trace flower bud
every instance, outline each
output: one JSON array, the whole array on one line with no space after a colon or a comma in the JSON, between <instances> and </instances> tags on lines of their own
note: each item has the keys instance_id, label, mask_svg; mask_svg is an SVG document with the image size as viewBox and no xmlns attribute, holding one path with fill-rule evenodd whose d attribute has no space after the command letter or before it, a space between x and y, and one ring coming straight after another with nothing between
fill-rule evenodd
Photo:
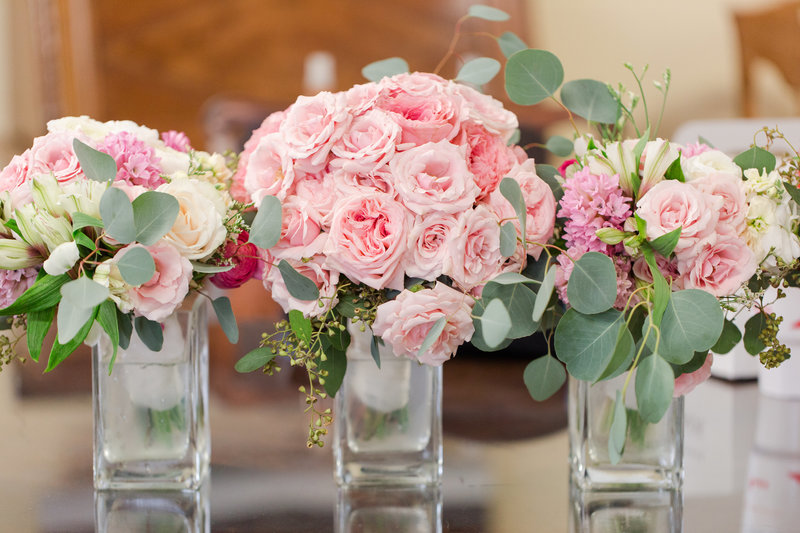
<instances>
[{"instance_id":1,"label":"flower bud","mask_svg":"<svg viewBox=\"0 0 800 533\"><path fill-rule=\"evenodd\" d=\"M57 276L65 273L71 269L79 259L79 252L77 244L73 241L69 241L59 245L53 250L48 258L43 265L44 271L51 275Z\"/></svg>"},{"instance_id":2,"label":"flower bud","mask_svg":"<svg viewBox=\"0 0 800 533\"><path fill-rule=\"evenodd\" d=\"M17 270L23 268L32 267L41 264L42 258L36 249L21 241L14 239L0 239L0 268L8 270Z\"/></svg>"},{"instance_id":3,"label":"flower bud","mask_svg":"<svg viewBox=\"0 0 800 533\"><path fill-rule=\"evenodd\" d=\"M33 203L38 209L56 216L64 216L66 211L60 202L61 197L63 193L59 185L54 176L50 173L37 175L32 181L31 187Z\"/></svg>"},{"instance_id":4,"label":"flower bud","mask_svg":"<svg viewBox=\"0 0 800 533\"><path fill-rule=\"evenodd\" d=\"M597 237L603 242L610 245L615 245L619 243L629 235L625 232L614 228L601 228L595 231Z\"/></svg>"}]
</instances>

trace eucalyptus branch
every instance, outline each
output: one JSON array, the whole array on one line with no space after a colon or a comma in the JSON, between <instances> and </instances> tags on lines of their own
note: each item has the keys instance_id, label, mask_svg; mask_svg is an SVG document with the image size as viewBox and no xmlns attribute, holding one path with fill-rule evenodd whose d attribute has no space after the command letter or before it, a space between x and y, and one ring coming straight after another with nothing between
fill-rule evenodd
<instances>
[{"instance_id":1,"label":"eucalyptus branch","mask_svg":"<svg viewBox=\"0 0 800 533\"><path fill-rule=\"evenodd\" d=\"M442 58L433 71L433 74L439 74L439 73L446 63L455 52L455 48L460 37L460 31L462 24L471 16L467 15L464 15L456 22L455 27L454 34L447 51L443 58Z\"/></svg>"}]
</instances>

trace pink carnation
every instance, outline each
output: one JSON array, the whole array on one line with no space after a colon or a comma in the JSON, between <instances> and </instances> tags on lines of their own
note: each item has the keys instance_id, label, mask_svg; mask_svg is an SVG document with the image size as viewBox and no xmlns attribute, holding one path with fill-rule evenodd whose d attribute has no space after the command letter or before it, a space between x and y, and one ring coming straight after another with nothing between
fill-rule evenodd
<instances>
[{"instance_id":1,"label":"pink carnation","mask_svg":"<svg viewBox=\"0 0 800 533\"><path fill-rule=\"evenodd\" d=\"M390 345L396 355L402 355L432 366L439 366L453 355L458 347L466 341L470 340L474 332L474 328L471 316L471 306L472 298L441 283L436 283L433 289L425 289L415 292L404 290L393 300L381 304L377 309L376 317L372 327L373 333ZM446 318L445 328L429 350L420 356L418 354L423 342L435 323L442 317Z\"/></svg>"},{"instance_id":2,"label":"pink carnation","mask_svg":"<svg viewBox=\"0 0 800 533\"><path fill-rule=\"evenodd\" d=\"M212 275L209 279L216 286L224 289L237 288L252 278L259 278L263 276L264 262L259 255L257 247L253 243L248 243L249 235L247 231L243 231L237 237L236 242L228 240L225 244L223 250L224 257L234 267L229 270Z\"/></svg>"},{"instance_id":3,"label":"pink carnation","mask_svg":"<svg viewBox=\"0 0 800 533\"><path fill-rule=\"evenodd\" d=\"M706 381L711 376L711 367L713 363L713 354L709 352L702 367L695 371L690 373L685 373L679 376L675 380L675 384L673 393L673 397L678 397L689 393L693 390L700 384Z\"/></svg>"},{"instance_id":4,"label":"pink carnation","mask_svg":"<svg viewBox=\"0 0 800 533\"><path fill-rule=\"evenodd\" d=\"M4 308L9 306L15 302L35 281L38 271L34 268L25 268L16 270L8 270L0 269L0 308Z\"/></svg>"},{"instance_id":5,"label":"pink carnation","mask_svg":"<svg viewBox=\"0 0 800 533\"><path fill-rule=\"evenodd\" d=\"M191 149L190 140L184 132L179 132L175 130L170 130L161 133L161 138L167 147L186 153Z\"/></svg>"},{"instance_id":6,"label":"pink carnation","mask_svg":"<svg viewBox=\"0 0 800 533\"><path fill-rule=\"evenodd\" d=\"M155 154L154 149L138 139L135 135L122 130L122 132L109 134L100 144L97 149L112 156L117 164L117 173L116 180L124 181L132 185L141 185L149 189L155 189L166 181L160 176L159 159Z\"/></svg>"},{"instance_id":7,"label":"pink carnation","mask_svg":"<svg viewBox=\"0 0 800 533\"><path fill-rule=\"evenodd\" d=\"M135 313L157 322L161 322L171 315L182 302L189 290L189 282L192 276L192 266L188 259L182 256L174 246L162 241L150 246L144 246L140 244L132 244L120 250L115 257L117 261L122 258L127 251L135 247L145 247L151 254L155 263L155 273L149 281L137 287L130 287L129 294Z\"/></svg>"}]
</instances>

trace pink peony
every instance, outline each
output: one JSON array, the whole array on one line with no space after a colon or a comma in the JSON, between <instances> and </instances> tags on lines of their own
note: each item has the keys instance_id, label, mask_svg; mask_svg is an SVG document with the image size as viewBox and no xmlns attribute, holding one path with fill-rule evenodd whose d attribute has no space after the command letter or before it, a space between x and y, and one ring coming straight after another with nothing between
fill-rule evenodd
<instances>
[{"instance_id":1,"label":"pink peony","mask_svg":"<svg viewBox=\"0 0 800 533\"><path fill-rule=\"evenodd\" d=\"M354 119L345 133L331 149L333 154L336 158L331 161L331 167L340 168L353 173L368 173L373 172L386 164L394 155L396 145L400 138L401 132L399 125L383 110L373 109Z\"/></svg>"},{"instance_id":2,"label":"pink peony","mask_svg":"<svg viewBox=\"0 0 800 533\"><path fill-rule=\"evenodd\" d=\"M266 195L276 196L279 200L284 200L289 193L294 182L295 176L294 167L291 159L288 154L288 148L279 133L271 133L262 137L248 159L247 168L244 178L244 186L248 194L257 207Z\"/></svg>"},{"instance_id":3,"label":"pink peony","mask_svg":"<svg viewBox=\"0 0 800 533\"><path fill-rule=\"evenodd\" d=\"M402 203L414 213L422 215L434 211L449 213L457 213L470 209L473 205L479 190L467 166L463 150L447 141L441 141L434 143L427 143L397 154L388 164L394 179L395 188Z\"/></svg>"},{"instance_id":4,"label":"pink peony","mask_svg":"<svg viewBox=\"0 0 800 533\"><path fill-rule=\"evenodd\" d=\"M468 121L463 124L462 134L455 142L466 147L467 153L468 170L474 175L474 180L480 190L478 199L486 197L496 189L499 183L516 162L515 154L508 148L503 140L499 135L493 134L476 122Z\"/></svg>"},{"instance_id":5,"label":"pink peony","mask_svg":"<svg viewBox=\"0 0 800 533\"><path fill-rule=\"evenodd\" d=\"M739 178L733 175L725 173L716 173L691 181L690 185L703 192L722 199L722 204L719 213L717 232L722 233L729 233L735 236L741 235L746 229L747 200L744 182Z\"/></svg>"},{"instance_id":6,"label":"pink peony","mask_svg":"<svg viewBox=\"0 0 800 533\"><path fill-rule=\"evenodd\" d=\"M236 242L228 241L224 244L223 254L228 263L234 265L232 269L212 275L209 279L215 286L225 289L237 288L252 278L261 278L264 270L264 261L259 255L257 247L253 243L248 243L249 235L247 231L242 231L238 236Z\"/></svg>"},{"instance_id":7,"label":"pink peony","mask_svg":"<svg viewBox=\"0 0 800 533\"><path fill-rule=\"evenodd\" d=\"M154 149L140 140L134 134L124 131L107 135L96 149L112 156L117 163L117 173L116 180L124 181L132 185L141 185L149 189L155 189L166 181L160 176L159 159L156 155Z\"/></svg>"},{"instance_id":8,"label":"pink peony","mask_svg":"<svg viewBox=\"0 0 800 533\"><path fill-rule=\"evenodd\" d=\"M311 203L307 200L298 196L292 196L282 203L282 223L281 238L277 245L270 249L274 257L298 260L309 257L321 252L326 235L321 233L321 227Z\"/></svg>"},{"instance_id":9,"label":"pink peony","mask_svg":"<svg viewBox=\"0 0 800 533\"><path fill-rule=\"evenodd\" d=\"M466 85L455 83L452 88L468 103L468 115L471 120L480 125L493 134L499 135L504 144L508 142L519 126L517 117L514 113L504 108L502 103L491 96L480 92Z\"/></svg>"},{"instance_id":10,"label":"pink peony","mask_svg":"<svg viewBox=\"0 0 800 533\"><path fill-rule=\"evenodd\" d=\"M409 248L404 259L406 275L432 281L439 277L442 273L444 261L447 254L447 243L449 238L458 222L456 215L441 213L432 213L422 217L417 217L409 236Z\"/></svg>"},{"instance_id":11,"label":"pink peony","mask_svg":"<svg viewBox=\"0 0 800 533\"><path fill-rule=\"evenodd\" d=\"M500 273L504 260L500 252L499 227L496 216L485 206L480 205L473 210L468 210L460 217L458 225L454 229L447 244L447 253L444 264L443 273L451 277L460 288L469 290L488 281Z\"/></svg>"},{"instance_id":12,"label":"pink peony","mask_svg":"<svg viewBox=\"0 0 800 533\"><path fill-rule=\"evenodd\" d=\"M319 300L309 301L298 300L290 295L280 272L279 268L270 268L266 273L263 280L265 288L271 291L272 298L287 312L293 309L299 310L307 317L316 317L324 314L338 303L336 296L336 287L339 281L339 273L324 268L324 257L318 255L306 261L298 261L288 260L297 272L313 281L319 290L320 296Z\"/></svg>"},{"instance_id":13,"label":"pink peony","mask_svg":"<svg viewBox=\"0 0 800 533\"><path fill-rule=\"evenodd\" d=\"M691 250L676 254L678 262L678 269L681 275L683 287L687 290L691 288L704 290L718 297L732 295L755 273L757 266L753 253L744 241L736 236L724 235L713 235L701 241Z\"/></svg>"},{"instance_id":14,"label":"pink peony","mask_svg":"<svg viewBox=\"0 0 800 533\"><path fill-rule=\"evenodd\" d=\"M339 271L353 281L360 282L377 289L388 287L399 290L403 287L403 272L401 265L408 246L407 242L411 221L410 214L402 205L386 194L372 193L353 196L339 204L333 217L330 231L323 250L326 257L325 268Z\"/></svg>"},{"instance_id":15,"label":"pink peony","mask_svg":"<svg viewBox=\"0 0 800 533\"><path fill-rule=\"evenodd\" d=\"M393 300L381 304L377 309L376 317L372 327L373 333L390 345L396 355L402 355L432 366L439 366L453 355L458 347L466 341L470 340L474 332L474 328L471 316L471 306L472 298L441 283L436 283L433 289L425 289L415 292L404 290ZM447 320L444 329L429 350L420 356L418 354L423 342L436 321L443 317Z\"/></svg>"},{"instance_id":16,"label":"pink peony","mask_svg":"<svg viewBox=\"0 0 800 533\"><path fill-rule=\"evenodd\" d=\"M703 365L696 371L689 373L685 373L679 376L675 380L675 384L673 394L675 398L689 393L693 390L700 384L706 381L711 376L711 368L713 361L713 354L709 352Z\"/></svg>"},{"instance_id":17,"label":"pink peony","mask_svg":"<svg viewBox=\"0 0 800 533\"><path fill-rule=\"evenodd\" d=\"M135 247L145 247L151 254L155 263L155 273L149 281L137 287L130 287L128 292L136 314L158 322L164 321L181 304L189 289L189 282L192 276L192 266L188 259L182 257L176 248L166 242L159 242L151 246L144 246L140 244L132 244L120 250L115 257L117 261L122 258L127 251Z\"/></svg>"},{"instance_id":18,"label":"pink peony","mask_svg":"<svg viewBox=\"0 0 800 533\"><path fill-rule=\"evenodd\" d=\"M6 308L15 302L34 282L38 273L37 269L33 268L25 268L16 270L8 270L0 269L0 308Z\"/></svg>"},{"instance_id":19,"label":"pink peony","mask_svg":"<svg viewBox=\"0 0 800 533\"><path fill-rule=\"evenodd\" d=\"M340 93L321 92L312 97L300 96L294 104L288 108L279 130L287 148L287 155L294 160L298 168L311 173L317 172L325 167L330 150L347 129L352 118L344 104L344 95Z\"/></svg>"},{"instance_id":20,"label":"pink peony","mask_svg":"<svg viewBox=\"0 0 800 533\"><path fill-rule=\"evenodd\" d=\"M253 131L250 138L245 142L243 152L240 154L237 166L237 171L233 177L231 189L231 194L234 199L242 203L247 203L251 202L250 195L245 185L249 159L258 146L262 138L271 133L276 133L285 115L285 111L280 111L269 115L256 130Z\"/></svg>"},{"instance_id":21,"label":"pink peony","mask_svg":"<svg viewBox=\"0 0 800 533\"><path fill-rule=\"evenodd\" d=\"M30 150L30 175L52 173L59 183L68 183L85 176L73 148L74 135L67 132L54 132L35 139Z\"/></svg>"},{"instance_id":22,"label":"pink peony","mask_svg":"<svg viewBox=\"0 0 800 533\"><path fill-rule=\"evenodd\" d=\"M723 202L721 198L704 193L688 184L673 180L666 180L658 183L637 202L637 213L647 224L646 230L648 239L652 240L682 227L678 243L675 248L676 255L693 247L702 239L712 234L715 230Z\"/></svg>"},{"instance_id":23,"label":"pink peony","mask_svg":"<svg viewBox=\"0 0 800 533\"><path fill-rule=\"evenodd\" d=\"M167 147L184 153L188 152L191 148L190 140L184 132L179 132L175 130L170 130L161 133L161 138Z\"/></svg>"}]
</instances>

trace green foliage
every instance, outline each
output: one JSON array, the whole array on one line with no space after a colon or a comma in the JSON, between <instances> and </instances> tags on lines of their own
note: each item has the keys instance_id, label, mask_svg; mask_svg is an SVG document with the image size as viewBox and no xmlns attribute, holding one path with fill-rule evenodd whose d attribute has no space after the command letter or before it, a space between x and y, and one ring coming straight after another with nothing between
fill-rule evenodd
<instances>
[{"instance_id":1,"label":"green foliage","mask_svg":"<svg viewBox=\"0 0 800 533\"><path fill-rule=\"evenodd\" d=\"M103 222L99 219L81 212L75 212L70 216L72 216L73 230L77 230L86 227L94 227L103 228Z\"/></svg>"},{"instance_id":2,"label":"green foliage","mask_svg":"<svg viewBox=\"0 0 800 533\"><path fill-rule=\"evenodd\" d=\"M53 276L46 274L43 269L33 285L26 290L14 303L4 309L0 309L0 316L8 316L24 314L48 309L57 305L61 299L61 294L60 290L62 286L72 280L66 273L58 276Z\"/></svg>"},{"instance_id":3,"label":"green foliage","mask_svg":"<svg viewBox=\"0 0 800 533\"><path fill-rule=\"evenodd\" d=\"M543 279L539 290L536 295L534 306L531 318L536 323L540 323L544 312L546 309L554 292L556 273L556 269L555 265L548 269Z\"/></svg>"},{"instance_id":4,"label":"green foliage","mask_svg":"<svg viewBox=\"0 0 800 533\"><path fill-rule=\"evenodd\" d=\"M550 52L544 50L526 49L515 53L508 58L505 69L505 88L510 99L515 103L522 105L534 105L553 95L563 81L564 75L562 64L558 58Z\"/></svg>"},{"instance_id":5,"label":"green foliage","mask_svg":"<svg viewBox=\"0 0 800 533\"><path fill-rule=\"evenodd\" d=\"M212 306L217 317L218 321L230 343L235 344L239 341L239 333L238 326L232 308L231 303L228 297L222 296L212 300Z\"/></svg>"},{"instance_id":6,"label":"green foliage","mask_svg":"<svg viewBox=\"0 0 800 533\"><path fill-rule=\"evenodd\" d=\"M80 230L75 230L73 233L73 238L78 246L82 246L90 250L96 250L96 246L92 240Z\"/></svg>"},{"instance_id":7,"label":"green foliage","mask_svg":"<svg viewBox=\"0 0 800 533\"><path fill-rule=\"evenodd\" d=\"M574 307L567 310L559 322L555 334L555 349L557 357L566 364L568 372L579 380L594 381L598 379L609 365L614 355L620 335L619 331L624 325L623 314L613 308L601 313L588 315L578 312Z\"/></svg>"},{"instance_id":8,"label":"green foliage","mask_svg":"<svg viewBox=\"0 0 800 533\"><path fill-rule=\"evenodd\" d=\"M758 147L754 147L738 155L734 158L734 162L743 170L754 168L760 172L765 172L769 173L775 169L777 161L775 156L765 149Z\"/></svg>"},{"instance_id":9,"label":"green foliage","mask_svg":"<svg viewBox=\"0 0 800 533\"><path fill-rule=\"evenodd\" d=\"M51 326L55 316L55 307L51 307L40 311L36 311L28 313L27 318L27 330L26 334L29 353L32 360L38 362L45 338L45 337Z\"/></svg>"},{"instance_id":10,"label":"green foliage","mask_svg":"<svg viewBox=\"0 0 800 533\"><path fill-rule=\"evenodd\" d=\"M378 346L379 340L377 337L373 336L370 345L370 349L371 355L376 364L379 369L381 368L381 363L379 345Z\"/></svg>"},{"instance_id":11,"label":"green foliage","mask_svg":"<svg viewBox=\"0 0 800 533\"><path fill-rule=\"evenodd\" d=\"M617 285L616 270L612 260L607 256L598 252L588 252L575 262L567 287L567 295L571 306L581 313L588 314L600 313L609 309L613 306L617 296Z\"/></svg>"},{"instance_id":12,"label":"green foliage","mask_svg":"<svg viewBox=\"0 0 800 533\"><path fill-rule=\"evenodd\" d=\"M503 317L509 329L504 329L504 336L512 339L525 337L534 333L538 327L538 323L532 321L533 312L536 300L536 294L524 283L505 285L490 282L485 285L481 295L483 302L490 302L495 299L500 300L504 309L509 314L508 318ZM498 316L493 316L488 319L499 318ZM486 310L490 310L488 304ZM486 333L484 328L484 338Z\"/></svg>"},{"instance_id":13,"label":"green foliage","mask_svg":"<svg viewBox=\"0 0 800 533\"><path fill-rule=\"evenodd\" d=\"M510 31L505 31L497 40L504 57L508 58L515 53L528 48L527 44L518 37L517 35Z\"/></svg>"},{"instance_id":14,"label":"green foliage","mask_svg":"<svg viewBox=\"0 0 800 533\"><path fill-rule=\"evenodd\" d=\"M234 265L212 265L203 263L196 261L190 261L194 272L208 274L213 274L217 273L226 272L232 269Z\"/></svg>"},{"instance_id":15,"label":"green foliage","mask_svg":"<svg viewBox=\"0 0 800 533\"><path fill-rule=\"evenodd\" d=\"M762 311L759 312L746 321L743 340L744 347L749 354L756 355L766 348L766 344L758 337L767 325L766 314Z\"/></svg>"},{"instance_id":16,"label":"green foliage","mask_svg":"<svg viewBox=\"0 0 800 533\"><path fill-rule=\"evenodd\" d=\"M783 182L784 188L788 193L795 203L800 204L800 189L788 182Z\"/></svg>"},{"instance_id":17,"label":"green foliage","mask_svg":"<svg viewBox=\"0 0 800 533\"><path fill-rule=\"evenodd\" d=\"M574 147L572 141L562 136L555 135L549 138L546 143L545 147L556 156L563 157L569 156L572 152Z\"/></svg>"},{"instance_id":18,"label":"green foliage","mask_svg":"<svg viewBox=\"0 0 800 533\"><path fill-rule=\"evenodd\" d=\"M543 401L555 394L562 386L566 380L566 372L562 364L555 358L549 355L537 358L526 366L523 376L524 383L533 399L537 401Z\"/></svg>"},{"instance_id":19,"label":"green foliage","mask_svg":"<svg viewBox=\"0 0 800 533\"><path fill-rule=\"evenodd\" d=\"M177 199L169 194L156 191L146 191L133 200L132 205L136 235L135 240L147 246L153 245L163 237L173 226L180 210L180 205Z\"/></svg>"},{"instance_id":20,"label":"green foliage","mask_svg":"<svg viewBox=\"0 0 800 533\"><path fill-rule=\"evenodd\" d=\"M507 13L497 8L483 5L473 5L469 7L468 16L470 17L479 18L490 21L507 21L510 17Z\"/></svg>"},{"instance_id":21,"label":"green foliage","mask_svg":"<svg viewBox=\"0 0 800 533\"><path fill-rule=\"evenodd\" d=\"M716 298L708 292L696 289L689 289L673 293L664 313L661 325L660 345L658 351L667 361L677 364L683 364L690 360L696 351L707 351L717 342L723 329L724 315Z\"/></svg>"},{"instance_id":22,"label":"green foliage","mask_svg":"<svg viewBox=\"0 0 800 533\"><path fill-rule=\"evenodd\" d=\"M557 203L560 201L564 194L563 188L557 177L559 175L557 169L551 165L543 164L536 164L535 166L537 175L544 181L547 183L551 190Z\"/></svg>"},{"instance_id":23,"label":"green foliage","mask_svg":"<svg viewBox=\"0 0 800 533\"><path fill-rule=\"evenodd\" d=\"M650 318L655 326L659 326L672 294L670 287L662 274L658 268L652 248L645 243L641 249L653 278L654 297L653 308Z\"/></svg>"},{"instance_id":24,"label":"green foliage","mask_svg":"<svg viewBox=\"0 0 800 533\"><path fill-rule=\"evenodd\" d=\"M82 330L84 325L96 314L96 307L108 298L109 292L108 288L93 281L86 276L82 276L76 280L70 281L62 286L60 291L62 296L57 313L57 326L59 342L65 343L71 340Z\"/></svg>"},{"instance_id":25,"label":"green foliage","mask_svg":"<svg viewBox=\"0 0 800 533\"><path fill-rule=\"evenodd\" d=\"M527 235L526 229L527 213L527 209L521 189L518 183L511 178L505 178L502 179L499 185L499 189L502 195L507 199L514 209L520 224L520 234L523 236Z\"/></svg>"},{"instance_id":26,"label":"green foliage","mask_svg":"<svg viewBox=\"0 0 800 533\"><path fill-rule=\"evenodd\" d=\"M685 182L685 177L681 165L681 158L680 156L675 159L667 170L665 174L665 179L670 180L676 180L680 182Z\"/></svg>"},{"instance_id":27,"label":"green foliage","mask_svg":"<svg viewBox=\"0 0 800 533\"><path fill-rule=\"evenodd\" d=\"M129 346L133 330L133 324L132 315L129 313L123 313L118 309L116 309L117 323L119 334L119 347L126 350Z\"/></svg>"},{"instance_id":28,"label":"green foliage","mask_svg":"<svg viewBox=\"0 0 800 533\"><path fill-rule=\"evenodd\" d=\"M480 57L471 60L464 64L460 69L454 81L471 84L478 86L486 84L490 81L497 75L501 68L500 63L494 59L486 57Z\"/></svg>"},{"instance_id":29,"label":"green foliage","mask_svg":"<svg viewBox=\"0 0 800 533\"><path fill-rule=\"evenodd\" d=\"M423 341L417 354L418 357L422 357L436 342L446 326L447 320L445 316L442 316L434 323Z\"/></svg>"},{"instance_id":30,"label":"green foliage","mask_svg":"<svg viewBox=\"0 0 800 533\"><path fill-rule=\"evenodd\" d=\"M163 343L163 331L160 323L150 320L142 316L134 317L134 324L136 332L139 337L148 349L154 352L158 352L162 349Z\"/></svg>"},{"instance_id":31,"label":"green foliage","mask_svg":"<svg viewBox=\"0 0 800 533\"><path fill-rule=\"evenodd\" d=\"M483 340L487 346L493 348L499 346L506 338L511 328L511 319L508 311L502 301L498 297L490 300L485 310L480 318L482 325L482 332Z\"/></svg>"},{"instance_id":32,"label":"green foliage","mask_svg":"<svg viewBox=\"0 0 800 533\"><path fill-rule=\"evenodd\" d=\"M676 378L683 374L695 372L703 366L708 356L708 352L695 352L695 353L690 361L682 365L670 364L672 368L675 378Z\"/></svg>"},{"instance_id":33,"label":"green foliage","mask_svg":"<svg viewBox=\"0 0 800 533\"><path fill-rule=\"evenodd\" d=\"M361 74L369 81L376 82L385 77L390 77L398 74L410 72L408 64L404 59L397 57L393 57L371 63L362 68Z\"/></svg>"},{"instance_id":34,"label":"green foliage","mask_svg":"<svg viewBox=\"0 0 800 533\"><path fill-rule=\"evenodd\" d=\"M682 229L682 227L678 227L670 232L660 236L650 242L651 245L654 251L657 252L664 257L669 257L673 251L679 240Z\"/></svg>"},{"instance_id":35,"label":"green foliage","mask_svg":"<svg viewBox=\"0 0 800 533\"><path fill-rule=\"evenodd\" d=\"M139 286L149 281L155 275L155 263L153 258L149 251L144 247L136 246L129 249L122 255L117 262L117 266L124 281L134 287Z\"/></svg>"},{"instance_id":36,"label":"green foliage","mask_svg":"<svg viewBox=\"0 0 800 533\"><path fill-rule=\"evenodd\" d=\"M516 250L517 244L517 234L516 229L512 222L507 222L500 227L500 251L503 257L509 257L513 255Z\"/></svg>"},{"instance_id":37,"label":"green foliage","mask_svg":"<svg viewBox=\"0 0 800 533\"><path fill-rule=\"evenodd\" d=\"M249 352L238 361L237 362L234 367L237 372L242 373L248 373L264 367L275 358L276 354L270 349L266 347L259 347Z\"/></svg>"},{"instance_id":38,"label":"green foliage","mask_svg":"<svg viewBox=\"0 0 800 533\"><path fill-rule=\"evenodd\" d=\"M112 357L109 363L108 371L110 376L112 371L117 354L120 337L119 327L117 319L117 309L115 303L110 300L105 300L99 307L97 311L96 320L110 338L113 349Z\"/></svg>"},{"instance_id":39,"label":"green foliage","mask_svg":"<svg viewBox=\"0 0 800 533\"><path fill-rule=\"evenodd\" d=\"M729 353L739 342L742 338L742 333L732 321L725 318L722 332L717 342L711 349L714 353L721 354Z\"/></svg>"},{"instance_id":40,"label":"green foliage","mask_svg":"<svg viewBox=\"0 0 800 533\"><path fill-rule=\"evenodd\" d=\"M624 398L621 391L617 390L612 421L609 434L609 458L612 465L618 464L624 451L627 435L627 413L624 402Z\"/></svg>"},{"instance_id":41,"label":"green foliage","mask_svg":"<svg viewBox=\"0 0 800 533\"><path fill-rule=\"evenodd\" d=\"M84 174L90 179L95 181L104 182L113 181L117 173L117 168L115 160L109 155L94 149L79 140L76 137L73 141L73 149L78 159Z\"/></svg>"},{"instance_id":42,"label":"green foliage","mask_svg":"<svg viewBox=\"0 0 800 533\"><path fill-rule=\"evenodd\" d=\"M671 365L656 353L654 353L640 361L637 365L635 387L637 403L640 417L645 421L651 423L657 423L664 415L671 404L675 377Z\"/></svg>"},{"instance_id":43,"label":"green foliage","mask_svg":"<svg viewBox=\"0 0 800 533\"><path fill-rule=\"evenodd\" d=\"M483 352L492 352L501 350L510 345L513 339L507 338L498 345L496 346L489 346L484 341L482 317L486 308L486 302L483 300L477 300L474 305L472 312L474 331L472 338L470 342L478 349Z\"/></svg>"},{"instance_id":44,"label":"green foliage","mask_svg":"<svg viewBox=\"0 0 800 533\"><path fill-rule=\"evenodd\" d=\"M97 307L91 313L89 318L78 332L72 339L63 343L58 334L51 349L48 360L48 364L45 370L45 373L52 371L55 368L77 349L78 346L84 341L90 330L94 321L95 316L97 312Z\"/></svg>"},{"instance_id":45,"label":"green foliage","mask_svg":"<svg viewBox=\"0 0 800 533\"><path fill-rule=\"evenodd\" d=\"M291 264L282 259L278 264L278 268L290 295L298 300L309 301L317 300L319 297L319 290L312 280L297 272Z\"/></svg>"},{"instance_id":46,"label":"green foliage","mask_svg":"<svg viewBox=\"0 0 800 533\"><path fill-rule=\"evenodd\" d=\"M606 124L613 124L617 121L620 111L619 102L614 98L607 85L595 80L588 79L572 80L565 84L561 90L561 100L569 110L591 122Z\"/></svg>"},{"instance_id":47,"label":"green foliage","mask_svg":"<svg viewBox=\"0 0 800 533\"><path fill-rule=\"evenodd\" d=\"M115 187L111 187L106 190L101 198L99 209L106 234L121 244L128 244L134 241L136 237L136 229L134 221L134 216L133 207L125 192Z\"/></svg>"},{"instance_id":48,"label":"green foliage","mask_svg":"<svg viewBox=\"0 0 800 533\"><path fill-rule=\"evenodd\" d=\"M622 326L619 330L617 336L617 341L611 358L605 369L597 379L599 381L610 379L620 375L628 369L634 358L636 345L632 334L628 327Z\"/></svg>"},{"instance_id":49,"label":"green foliage","mask_svg":"<svg viewBox=\"0 0 800 533\"><path fill-rule=\"evenodd\" d=\"M263 198L256 215L250 227L249 241L262 249L268 249L274 246L279 242L282 229L282 210L280 202L276 197L267 195Z\"/></svg>"},{"instance_id":50,"label":"green foliage","mask_svg":"<svg viewBox=\"0 0 800 533\"><path fill-rule=\"evenodd\" d=\"M346 372L347 364L346 351L338 350L328 341L326 337L321 337L321 343L322 349L325 354L325 360L319 360L318 364L321 370L327 373L324 379L323 387L329 396L334 397L341 386Z\"/></svg>"}]
</instances>

